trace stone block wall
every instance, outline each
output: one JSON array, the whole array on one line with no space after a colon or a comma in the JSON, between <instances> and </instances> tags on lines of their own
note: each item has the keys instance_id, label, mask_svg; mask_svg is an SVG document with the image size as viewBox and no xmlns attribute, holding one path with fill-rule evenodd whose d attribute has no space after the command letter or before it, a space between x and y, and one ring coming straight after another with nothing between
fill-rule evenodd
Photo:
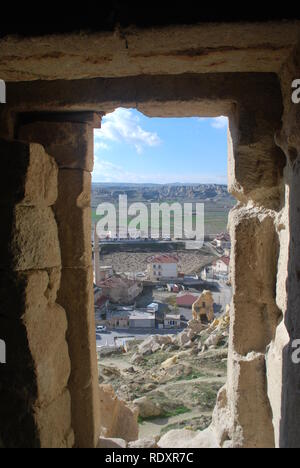
<instances>
[{"instance_id":1,"label":"stone block wall","mask_svg":"<svg viewBox=\"0 0 300 468\"><path fill-rule=\"evenodd\" d=\"M277 440L280 447L287 447L294 448L300 446L300 365L292 361L292 353L296 350L292 347L294 340L300 339L300 223L300 186L299 182L300 166L300 104L292 103L292 82L300 77L300 42L281 70L280 77L284 106L281 129L276 133L276 141L286 155L287 164L285 170L285 209L280 226L281 257L278 271L277 288L277 303L283 311L283 320L277 330L276 336L270 351L269 370L270 394L274 397L274 386L277 382L275 372L281 376L282 380L281 391L277 394L276 405Z\"/></svg>"},{"instance_id":2,"label":"stone block wall","mask_svg":"<svg viewBox=\"0 0 300 468\"><path fill-rule=\"evenodd\" d=\"M275 73L236 73L207 72L183 75L179 68L168 75L89 80L14 84L7 87L11 108L0 108L0 136L26 142L2 142L0 148L4 169L0 175L0 212L5 222L0 227L1 329L15 353L8 353L9 366L0 367L0 396L1 400L0 437L2 445L68 446L73 444L72 426L75 435L74 444L80 447L96 447L101 423L99 404L93 309L90 221L90 174L93 164L93 113L78 110L92 109L105 113L121 105L136 106L150 115L211 115L226 114L230 117L229 148L229 187L238 204L231 212L229 225L232 239L231 271L233 290L227 384L219 393L212 426L221 447L300 447L300 385L299 366L293 363L291 357L293 340L300 338L299 299L300 217L299 151L300 106L291 102L291 82L300 76L299 51L297 47ZM39 340L46 327L56 349ZM68 350L64 337L66 331Z\"/></svg>"},{"instance_id":3,"label":"stone block wall","mask_svg":"<svg viewBox=\"0 0 300 468\"><path fill-rule=\"evenodd\" d=\"M66 311L68 324L67 339L71 362L71 371L68 387L71 395L72 423L75 435L75 444L79 447L96 447L100 433L100 411L94 313L93 280L91 233L91 173L93 166L93 128L100 125L100 120L92 113L71 113L67 114L47 114L30 117L19 126L18 139L43 144L46 150L55 160L58 167L58 196L54 206L54 213L58 228L58 233L62 262L62 269L57 301Z\"/></svg>"},{"instance_id":4,"label":"stone block wall","mask_svg":"<svg viewBox=\"0 0 300 468\"><path fill-rule=\"evenodd\" d=\"M253 92L239 102L230 116L230 131L228 136L229 166L229 189L238 201L236 207L231 211L228 224L232 242L231 265L231 276L233 291L233 297L230 313L230 330L227 385L220 391L214 413L212 426L221 447L238 447L249 448L272 447L277 446L276 433L276 398L269 393L269 379L267 366L269 349L275 339L278 326L282 320L283 312L277 302L276 290L279 262L282 258L280 243L281 222L285 208L284 199L285 186L284 179L285 155L275 142L275 133L280 128L282 109L279 79L271 82L265 81L265 92L261 94Z\"/></svg>"},{"instance_id":5,"label":"stone block wall","mask_svg":"<svg viewBox=\"0 0 300 468\"><path fill-rule=\"evenodd\" d=\"M0 198L0 212L2 221L0 227L0 323L1 337L6 342L7 364L0 366L0 442L3 447L72 447L74 443L74 436L71 424L71 398L67 387L71 369L66 338L67 322L65 310L56 302L57 294L60 285L61 265L61 257L57 226L53 211L53 206L57 197L57 182L58 170L55 162L40 145L0 140L0 150L2 165L0 180L1 189Z\"/></svg>"}]
</instances>

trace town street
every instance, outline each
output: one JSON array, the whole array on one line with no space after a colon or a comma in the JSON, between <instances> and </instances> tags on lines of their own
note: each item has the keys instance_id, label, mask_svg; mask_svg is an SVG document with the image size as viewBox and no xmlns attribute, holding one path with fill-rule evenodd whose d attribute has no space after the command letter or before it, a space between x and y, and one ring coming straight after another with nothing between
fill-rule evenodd
<instances>
[{"instance_id":1,"label":"town street","mask_svg":"<svg viewBox=\"0 0 300 468\"><path fill-rule=\"evenodd\" d=\"M177 330L171 329L147 329L123 329L114 330L103 333L96 333L96 338L97 348L103 346L109 346L113 347L117 338L121 342L123 338L127 338L129 337L133 339L140 340L145 340L149 336L157 334L163 335L174 334L180 333L184 328L175 329Z\"/></svg>"}]
</instances>

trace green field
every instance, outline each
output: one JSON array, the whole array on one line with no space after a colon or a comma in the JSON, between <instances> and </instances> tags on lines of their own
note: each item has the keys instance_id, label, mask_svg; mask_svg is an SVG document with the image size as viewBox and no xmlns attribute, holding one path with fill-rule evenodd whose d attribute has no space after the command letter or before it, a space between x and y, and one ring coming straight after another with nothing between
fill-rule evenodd
<instances>
[{"instance_id":1,"label":"green field","mask_svg":"<svg viewBox=\"0 0 300 468\"><path fill-rule=\"evenodd\" d=\"M216 234L227 230L228 215L229 209L222 209L214 207L209 206L205 208L204 214L205 230L205 236L212 236ZM96 216L96 210L94 207L92 210L92 222L93 226L99 219L100 221L100 216ZM174 222L173 216L171 212L171 232L173 232ZM193 226L195 226L196 220L196 216L194 213L193 218ZM132 217L128 217L128 223L134 218ZM151 227L151 219L148 219L149 227Z\"/></svg>"}]
</instances>

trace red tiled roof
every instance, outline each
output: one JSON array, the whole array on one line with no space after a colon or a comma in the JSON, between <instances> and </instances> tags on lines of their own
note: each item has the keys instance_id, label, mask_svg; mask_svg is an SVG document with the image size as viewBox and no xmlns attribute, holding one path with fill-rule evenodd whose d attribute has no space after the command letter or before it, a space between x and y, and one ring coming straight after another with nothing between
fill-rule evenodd
<instances>
[{"instance_id":1,"label":"red tiled roof","mask_svg":"<svg viewBox=\"0 0 300 468\"><path fill-rule=\"evenodd\" d=\"M127 286L128 287L132 285L135 281L129 279L117 277L111 277L104 280L99 283L99 287L105 288L106 287L123 287Z\"/></svg>"},{"instance_id":2,"label":"red tiled roof","mask_svg":"<svg viewBox=\"0 0 300 468\"><path fill-rule=\"evenodd\" d=\"M102 295L103 296L100 296L97 300L95 304L96 306L100 307L104 305L108 299L106 296Z\"/></svg>"},{"instance_id":3,"label":"red tiled roof","mask_svg":"<svg viewBox=\"0 0 300 468\"><path fill-rule=\"evenodd\" d=\"M226 256L222 256L224 257L220 257L217 261L219 260L221 261L228 266L230 262L230 258Z\"/></svg>"},{"instance_id":4,"label":"red tiled roof","mask_svg":"<svg viewBox=\"0 0 300 468\"><path fill-rule=\"evenodd\" d=\"M177 305L186 306L192 306L194 303L198 298L199 297L195 295L190 293L187 293L179 295L176 297L176 301Z\"/></svg>"},{"instance_id":5,"label":"red tiled roof","mask_svg":"<svg viewBox=\"0 0 300 468\"><path fill-rule=\"evenodd\" d=\"M221 233L217 235L216 238L218 240L223 240L229 242L230 240L230 235L227 233Z\"/></svg>"},{"instance_id":6,"label":"red tiled roof","mask_svg":"<svg viewBox=\"0 0 300 468\"><path fill-rule=\"evenodd\" d=\"M219 258L212 263L214 265L216 265L218 261L221 261L228 266L229 266L230 262L230 257L226 256L223 256Z\"/></svg>"},{"instance_id":7,"label":"red tiled roof","mask_svg":"<svg viewBox=\"0 0 300 468\"><path fill-rule=\"evenodd\" d=\"M174 255L166 254L159 254L161 255L156 255L148 258L147 261L149 263L170 263L168 264L174 263L178 263L179 261L178 257Z\"/></svg>"}]
</instances>

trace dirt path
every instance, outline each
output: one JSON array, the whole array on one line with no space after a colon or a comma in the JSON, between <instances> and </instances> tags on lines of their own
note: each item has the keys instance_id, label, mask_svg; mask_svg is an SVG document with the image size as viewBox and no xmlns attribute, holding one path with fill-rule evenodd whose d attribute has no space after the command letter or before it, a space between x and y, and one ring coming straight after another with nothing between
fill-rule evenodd
<instances>
[{"instance_id":1,"label":"dirt path","mask_svg":"<svg viewBox=\"0 0 300 468\"><path fill-rule=\"evenodd\" d=\"M160 434L162 429L170 424L174 424L179 423L183 421L202 416L211 416L211 412L206 412L194 410L194 411L167 418L158 418L154 420L142 422L144 423L139 425L139 438L149 438L154 437Z\"/></svg>"},{"instance_id":2,"label":"dirt path","mask_svg":"<svg viewBox=\"0 0 300 468\"><path fill-rule=\"evenodd\" d=\"M116 368L120 370L121 371L123 371L131 367L137 368L134 366L128 361L123 357L114 356L113 358L101 358L100 365Z\"/></svg>"},{"instance_id":3,"label":"dirt path","mask_svg":"<svg viewBox=\"0 0 300 468\"><path fill-rule=\"evenodd\" d=\"M177 381L173 381L169 383L161 383L160 386L161 391L164 391L171 387L178 386L182 386L183 384L192 383L203 383L208 384L219 383L221 384L226 382L226 377L223 376L219 377L215 376L211 376L209 377L201 377L193 379L181 379Z\"/></svg>"}]
</instances>

